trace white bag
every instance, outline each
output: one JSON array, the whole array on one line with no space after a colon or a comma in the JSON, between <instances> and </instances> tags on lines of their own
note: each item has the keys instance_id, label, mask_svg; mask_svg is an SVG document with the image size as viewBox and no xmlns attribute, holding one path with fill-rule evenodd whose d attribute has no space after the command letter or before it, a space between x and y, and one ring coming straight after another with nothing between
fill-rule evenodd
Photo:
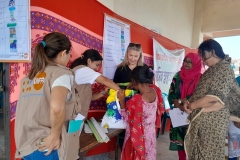
<instances>
[{"instance_id":1,"label":"white bag","mask_svg":"<svg viewBox=\"0 0 240 160\"><path fill-rule=\"evenodd\" d=\"M126 125L127 125L123 119L120 113L119 114L120 106L119 101L117 97L117 91L110 89L108 98L107 99L107 110L102 120L101 127L107 128L122 129L126 129ZM134 94L135 91L126 89L128 90L125 90L126 101L131 98Z\"/></svg>"}]
</instances>

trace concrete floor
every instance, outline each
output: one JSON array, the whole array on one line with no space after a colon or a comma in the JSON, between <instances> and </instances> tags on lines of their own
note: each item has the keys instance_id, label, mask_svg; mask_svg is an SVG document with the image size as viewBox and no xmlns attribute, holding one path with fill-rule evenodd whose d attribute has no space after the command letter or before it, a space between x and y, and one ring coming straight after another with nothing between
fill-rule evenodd
<instances>
[{"instance_id":1,"label":"concrete floor","mask_svg":"<svg viewBox=\"0 0 240 160\"><path fill-rule=\"evenodd\" d=\"M164 135L160 135L158 139L157 140L157 160L178 160L178 157L177 152L173 151L169 151L169 132L165 132L165 134ZM4 136L3 119L0 118L0 160L5 158ZM107 153L99 155L92 156L86 157L85 156L84 160L114 160L114 152L110 152L112 153ZM120 150L119 152L119 160L120 160Z\"/></svg>"},{"instance_id":2,"label":"concrete floor","mask_svg":"<svg viewBox=\"0 0 240 160\"><path fill-rule=\"evenodd\" d=\"M165 134L164 135L160 135L158 139L157 140L157 160L178 160L178 155L176 151L170 151L169 148L169 142L170 144L169 136L169 132L165 132ZM84 160L114 160L114 152L112 153L108 153L99 155L91 156L84 158ZM120 160L120 158L118 159Z\"/></svg>"},{"instance_id":3,"label":"concrete floor","mask_svg":"<svg viewBox=\"0 0 240 160\"><path fill-rule=\"evenodd\" d=\"M170 151L169 148L170 141L169 136L169 132L165 132L164 135L160 135L158 139L157 140L157 160L178 160L178 155L177 151Z\"/></svg>"},{"instance_id":4,"label":"concrete floor","mask_svg":"<svg viewBox=\"0 0 240 160\"><path fill-rule=\"evenodd\" d=\"M178 157L177 152L173 151L169 151L169 132L165 132L165 134L164 135L160 135L158 139L157 140L157 160L178 160ZM5 158L4 141L4 134L3 123L3 119L0 119L0 160ZM114 160L114 152L110 152L112 153L107 153L99 155L92 156L86 157L85 156L84 160ZM120 160L120 150L119 152L119 160Z\"/></svg>"}]
</instances>

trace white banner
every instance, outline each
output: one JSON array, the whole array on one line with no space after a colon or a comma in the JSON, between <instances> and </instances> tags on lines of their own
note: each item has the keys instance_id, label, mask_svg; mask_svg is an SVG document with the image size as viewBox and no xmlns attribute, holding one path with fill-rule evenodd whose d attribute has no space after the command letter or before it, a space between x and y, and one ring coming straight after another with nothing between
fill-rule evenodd
<instances>
[{"instance_id":1,"label":"white banner","mask_svg":"<svg viewBox=\"0 0 240 160\"><path fill-rule=\"evenodd\" d=\"M173 77L180 69L182 65L185 54L185 50L184 49L176 50L167 50L154 39L153 40L154 61L155 79L155 84L161 89L162 93L164 93L168 94L171 82Z\"/></svg>"}]
</instances>

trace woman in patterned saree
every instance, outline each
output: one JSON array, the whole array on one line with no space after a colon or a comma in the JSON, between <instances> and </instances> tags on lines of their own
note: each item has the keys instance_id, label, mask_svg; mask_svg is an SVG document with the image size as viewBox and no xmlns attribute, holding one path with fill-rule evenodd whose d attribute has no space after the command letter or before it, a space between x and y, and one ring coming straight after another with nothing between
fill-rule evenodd
<instances>
[{"instance_id":1,"label":"woman in patterned saree","mask_svg":"<svg viewBox=\"0 0 240 160\"><path fill-rule=\"evenodd\" d=\"M201 59L198 54L192 53L188 53L185 57L180 71L176 73L174 77L173 78L169 91L168 99L170 104L174 104L174 107L178 108L182 110L183 108L183 102L188 99L190 98L190 97L193 93L200 79L201 75L201 71L202 63ZM169 149L173 151L178 151L179 160L186 160L186 156L183 143L184 143L184 138L186 133L187 127L180 127L172 128L172 126L171 125L170 136L170 145Z\"/></svg>"},{"instance_id":2,"label":"woman in patterned saree","mask_svg":"<svg viewBox=\"0 0 240 160\"><path fill-rule=\"evenodd\" d=\"M209 67L202 75L198 85L193 94L189 100L184 102L184 110L188 113L190 113L188 119L190 122L184 143L186 154L189 160L224 160L224 153L225 141L230 115L232 115L235 120L239 121L240 111L240 105L239 107L240 99L240 91L237 83L235 79L235 76L230 64L232 59L227 55L225 55L219 43L212 39L210 39L203 42L199 47L199 55L202 57L203 63Z\"/></svg>"}]
</instances>

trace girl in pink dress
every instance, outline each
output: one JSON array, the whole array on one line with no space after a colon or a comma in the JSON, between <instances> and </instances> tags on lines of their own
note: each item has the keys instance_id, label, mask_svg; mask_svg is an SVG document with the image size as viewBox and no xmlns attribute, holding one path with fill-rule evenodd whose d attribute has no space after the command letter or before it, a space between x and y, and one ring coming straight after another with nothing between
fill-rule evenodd
<instances>
[{"instance_id":1,"label":"girl in pink dress","mask_svg":"<svg viewBox=\"0 0 240 160\"><path fill-rule=\"evenodd\" d=\"M124 144L121 157L122 160L156 160L156 126L159 127L160 125L160 116L163 111L162 96L160 89L156 86L151 84L154 75L152 70L146 66L138 66L132 70L130 77L131 77L132 81L130 85L133 89L139 90L140 94L136 94L129 100L125 103L125 97L124 90L120 90L118 93L118 97L122 108L120 112L124 119L127 123L126 133L124 141Z\"/></svg>"}]
</instances>

